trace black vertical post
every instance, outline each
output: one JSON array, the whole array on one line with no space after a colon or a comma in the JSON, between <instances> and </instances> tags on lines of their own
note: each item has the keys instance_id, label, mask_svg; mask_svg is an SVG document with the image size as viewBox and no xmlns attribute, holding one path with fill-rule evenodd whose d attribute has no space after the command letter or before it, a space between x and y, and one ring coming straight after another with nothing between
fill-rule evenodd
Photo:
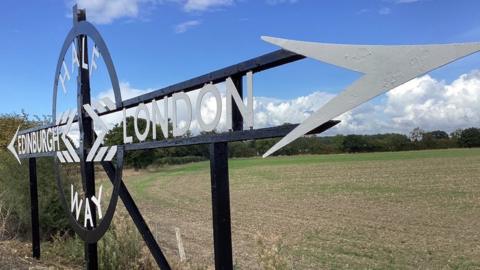
<instances>
[{"instance_id":1,"label":"black vertical post","mask_svg":"<svg viewBox=\"0 0 480 270\"><path fill-rule=\"evenodd\" d=\"M212 204L212 211L214 246L215 268L217 269L228 270L233 269L231 231L230 205L229 188L228 159L228 145L225 141L221 143L214 143L210 145L210 158L211 180Z\"/></svg>"},{"instance_id":2,"label":"black vertical post","mask_svg":"<svg viewBox=\"0 0 480 270\"><path fill-rule=\"evenodd\" d=\"M95 179L94 166L93 162L86 162L87 151L91 148L94 140L94 133L92 120L88 116L82 106L91 102L89 79L89 70L82 67L84 63L88 66L88 40L86 35L79 35L77 38L77 55L79 59L80 67L78 68L77 87L81 90L77 92L78 107L80 132L80 149L83 149L80 155L80 163L82 179L85 191L85 196L88 198L95 195ZM98 269L97 243L85 243L85 256L87 269ZM74 24L86 20L86 15L85 10L77 9L76 4L73 8L73 16ZM93 220L93 225L96 226L96 209L94 205L90 205L91 213ZM87 229L92 229L89 224Z\"/></svg>"},{"instance_id":3,"label":"black vertical post","mask_svg":"<svg viewBox=\"0 0 480 270\"><path fill-rule=\"evenodd\" d=\"M36 158L29 158L29 170L30 188L31 210L31 215L32 237L32 256L37 259L41 258L40 257L40 241L39 224L38 201L37 183L36 162Z\"/></svg>"},{"instance_id":4,"label":"black vertical post","mask_svg":"<svg viewBox=\"0 0 480 270\"><path fill-rule=\"evenodd\" d=\"M210 145L210 160L212 199L212 215L214 239L214 245L215 267L217 270L224 269L228 270L233 269L232 249L231 224L229 183L228 160L228 145L225 141L221 143L214 143ZM238 108L232 99L232 128L234 131L243 129L243 118ZM243 76L234 76L232 80L237 89L240 96L243 100Z\"/></svg>"}]
</instances>

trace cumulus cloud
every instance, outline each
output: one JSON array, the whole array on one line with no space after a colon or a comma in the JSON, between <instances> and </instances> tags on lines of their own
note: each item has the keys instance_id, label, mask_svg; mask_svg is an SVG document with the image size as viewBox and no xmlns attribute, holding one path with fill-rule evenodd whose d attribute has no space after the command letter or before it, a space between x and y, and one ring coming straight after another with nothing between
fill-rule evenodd
<instances>
[{"instance_id":1,"label":"cumulus cloud","mask_svg":"<svg viewBox=\"0 0 480 270\"><path fill-rule=\"evenodd\" d=\"M184 10L188 12L197 11L205 11L213 8L217 8L226 6L230 6L234 4L234 0L187 0L183 5Z\"/></svg>"},{"instance_id":2,"label":"cumulus cloud","mask_svg":"<svg viewBox=\"0 0 480 270\"><path fill-rule=\"evenodd\" d=\"M88 20L94 22L98 24L108 24L113 22L114 20L122 18L138 18L140 15L140 9L147 6L156 4L156 2L152 0L78 0L70 2L68 6L71 6L75 3L77 3L79 8L86 9Z\"/></svg>"},{"instance_id":3,"label":"cumulus cloud","mask_svg":"<svg viewBox=\"0 0 480 270\"><path fill-rule=\"evenodd\" d=\"M174 32L178 34L184 33L190 29L194 27L199 25L201 22L198 20L189 20L191 21L186 21L175 26L174 28Z\"/></svg>"},{"instance_id":4,"label":"cumulus cloud","mask_svg":"<svg viewBox=\"0 0 480 270\"><path fill-rule=\"evenodd\" d=\"M157 6L166 3L175 3L184 11L188 13L193 12L201 12L217 10L226 7L235 5L236 2L240 2L242 1L228 0L65 0L69 9L73 4L78 4L78 7L87 11L88 20L98 24L108 24L119 19L143 19L148 12L144 12L156 7ZM265 0L266 3L270 5L274 5L286 3L292 4L297 2L300 0ZM189 22L196 22L194 26L199 24L198 20ZM68 17L72 11L68 10ZM184 29L188 30L188 28L179 28Z\"/></svg>"},{"instance_id":5,"label":"cumulus cloud","mask_svg":"<svg viewBox=\"0 0 480 270\"><path fill-rule=\"evenodd\" d=\"M468 74L464 74L448 85L443 81L439 81L427 75L413 80L387 93L388 100L385 105L385 113L391 120L392 126L398 129L406 127L411 128L417 126L427 129L437 129L451 130L478 124L480 119L480 110L478 105L480 100L480 70L474 70Z\"/></svg>"},{"instance_id":6,"label":"cumulus cloud","mask_svg":"<svg viewBox=\"0 0 480 270\"><path fill-rule=\"evenodd\" d=\"M322 92L315 92L309 95L289 100L281 100L273 98L261 97L255 97L254 106L255 117L254 118L255 127L260 128L280 125L286 123L298 123L302 121L312 114L313 112L317 110L329 100L335 96L333 94Z\"/></svg>"},{"instance_id":7,"label":"cumulus cloud","mask_svg":"<svg viewBox=\"0 0 480 270\"><path fill-rule=\"evenodd\" d=\"M417 78L392 90L382 97L379 103L368 103L339 117L342 122L331 132L347 134L351 133L364 134L369 134L391 132L397 132L407 134L416 126L426 130L434 130L438 129L450 132L456 129L477 126L480 120L480 110L478 106L480 99L480 71L476 70L462 75L450 83L435 79L428 75Z\"/></svg>"}]
</instances>

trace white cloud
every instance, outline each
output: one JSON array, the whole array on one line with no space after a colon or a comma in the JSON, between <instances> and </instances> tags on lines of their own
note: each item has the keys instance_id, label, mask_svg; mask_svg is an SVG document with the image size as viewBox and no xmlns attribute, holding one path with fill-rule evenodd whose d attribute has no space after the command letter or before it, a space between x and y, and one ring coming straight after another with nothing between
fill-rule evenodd
<instances>
[{"instance_id":1,"label":"white cloud","mask_svg":"<svg viewBox=\"0 0 480 270\"><path fill-rule=\"evenodd\" d=\"M184 33L185 32L192 28L202 23L198 20L189 20L191 21L186 21L175 26L174 28L174 32L178 34Z\"/></svg>"},{"instance_id":2,"label":"white cloud","mask_svg":"<svg viewBox=\"0 0 480 270\"><path fill-rule=\"evenodd\" d=\"M183 6L184 10L188 12L197 11L205 11L210 9L233 5L234 4L234 0L187 0L184 4Z\"/></svg>"},{"instance_id":3,"label":"white cloud","mask_svg":"<svg viewBox=\"0 0 480 270\"><path fill-rule=\"evenodd\" d=\"M298 0L266 0L266 3L270 5L284 4L285 3L293 4L298 2Z\"/></svg>"},{"instance_id":4,"label":"white cloud","mask_svg":"<svg viewBox=\"0 0 480 270\"><path fill-rule=\"evenodd\" d=\"M391 9L387 7L384 7L380 9L379 8L378 13L381 15L389 15L391 13Z\"/></svg>"},{"instance_id":5,"label":"white cloud","mask_svg":"<svg viewBox=\"0 0 480 270\"><path fill-rule=\"evenodd\" d=\"M307 96L303 96L289 100L281 100L273 98L259 97L255 97L254 106L255 116L254 121L256 129L257 128L280 125L284 123L299 123L308 117L312 113L318 109L329 100L335 96L333 94L322 92L315 92Z\"/></svg>"},{"instance_id":6,"label":"white cloud","mask_svg":"<svg viewBox=\"0 0 480 270\"><path fill-rule=\"evenodd\" d=\"M434 130L438 129L450 132L456 129L477 126L480 121L480 109L478 105L480 101L480 71L474 70L468 74L464 74L449 84L435 79L427 75L413 80L392 90L382 97L380 102L364 104L358 108L339 117L342 121L339 126L333 129L333 133L349 133L366 134L392 132L397 132L407 134L415 127L420 127L426 130Z\"/></svg>"},{"instance_id":7,"label":"white cloud","mask_svg":"<svg viewBox=\"0 0 480 270\"><path fill-rule=\"evenodd\" d=\"M152 5L156 3L154 0L78 0L70 2L69 6L73 6L73 3L77 3L79 8L86 9L87 16L88 20L94 22L98 24L108 24L113 22L114 20L122 18L135 18L139 17L140 13L140 9L144 6L148 5Z\"/></svg>"},{"instance_id":8,"label":"white cloud","mask_svg":"<svg viewBox=\"0 0 480 270\"><path fill-rule=\"evenodd\" d=\"M407 127L411 128L419 126L425 129L439 129L452 130L473 125L478 125L480 118L480 108L478 105L480 101L480 70L475 70L467 74L463 74L450 84L434 79L427 75L413 80L387 93L388 100L385 105L385 113L391 119L392 127L399 129Z\"/></svg>"},{"instance_id":9,"label":"white cloud","mask_svg":"<svg viewBox=\"0 0 480 270\"><path fill-rule=\"evenodd\" d=\"M154 8L158 5L171 2L177 4L186 12L200 12L217 10L224 7L232 6L237 2L241 2L245 0L238 1L232 0L65 0L69 9L67 15L67 16L71 17L71 12L70 7L77 3L80 9L86 9L88 20L98 24L108 24L119 19L145 19L145 14L148 14L148 10ZM266 3L270 5L274 5L286 3L292 4L297 2L300 0L265 0ZM198 25L198 21L189 21L194 22Z\"/></svg>"},{"instance_id":10,"label":"white cloud","mask_svg":"<svg viewBox=\"0 0 480 270\"><path fill-rule=\"evenodd\" d=\"M397 4L408 4L422 1L420 0L395 0L394 2Z\"/></svg>"},{"instance_id":11,"label":"white cloud","mask_svg":"<svg viewBox=\"0 0 480 270\"><path fill-rule=\"evenodd\" d=\"M370 9L366 8L362 8L364 9L361 9L356 12L358 15L368 13L370 12Z\"/></svg>"},{"instance_id":12,"label":"white cloud","mask_svg":"<svg viewBox=\"0 0 480 270\"><path fill-rule=\"evenodd\" d=\"M370 134L392 132L407 134L415 127L420 127L426 130L440 129L450 132L456 129L477 126L480 120L480 70L475 70L470 73L461 75L457 79L450 83L435 79L428 75L415 79L390 91L384 95L336 118L342 121L339 125L331 130L328 134ZM272 126L286 122L293 123L299 123L335 95L323 92L316 92L312 94L287 101L257 97L255 103L255 123L257 127Z\"/></svg>"}]
</instances>

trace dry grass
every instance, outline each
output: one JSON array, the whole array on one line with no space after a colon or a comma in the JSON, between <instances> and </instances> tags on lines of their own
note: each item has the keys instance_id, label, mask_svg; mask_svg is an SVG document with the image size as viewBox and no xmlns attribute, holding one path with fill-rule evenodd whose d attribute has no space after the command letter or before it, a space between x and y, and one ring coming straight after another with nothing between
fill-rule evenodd
<instances>
[{"instance_id":1,"label":"dry grass","mask_svg":"<svg viewBox=\"0 0 480 270\"><path fill-rule=\"evenodd\" d=\"M242 269L317 269L321 268L338 269L480 269L480 150L461 150L431 151L427 154L381 153L376 156L358 155L354 158L331 156L331 162L322 156L322 162L311 162L304 157L274 158L267 163L256 160L232 160L230 173L233 245L236 267ZM208 162L190 165L161 169L157 172L127 177L126 182L162 246L170 260L179 260L174 228L180 227L190 268L211 267L213 263L210 186Z\"/></svg>"}]
</instances>

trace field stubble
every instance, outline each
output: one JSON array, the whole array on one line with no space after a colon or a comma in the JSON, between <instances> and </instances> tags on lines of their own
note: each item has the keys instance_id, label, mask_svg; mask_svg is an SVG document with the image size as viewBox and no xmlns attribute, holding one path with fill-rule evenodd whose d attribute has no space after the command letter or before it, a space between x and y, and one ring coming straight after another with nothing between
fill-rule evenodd
<instances>
[{"instance_id":1,"label":"field stubble","mask_svg":"<svg viewBox=\"0 0 480 270\"><path fill-rule=\"evenodd\" d=\"M331 268L406 269L480 269L480 150L476 149L321 156L279 157L268 159L239 159L230 161L232 231L235 265L241 269L308 269ZM213 260L209 164L204 162L182 166L163 168L138 175L127 176L125 181L168 257L178 262L178 254L174 228L180 228L189 265L212 266Z\"/></svg>"}]
</instances>

